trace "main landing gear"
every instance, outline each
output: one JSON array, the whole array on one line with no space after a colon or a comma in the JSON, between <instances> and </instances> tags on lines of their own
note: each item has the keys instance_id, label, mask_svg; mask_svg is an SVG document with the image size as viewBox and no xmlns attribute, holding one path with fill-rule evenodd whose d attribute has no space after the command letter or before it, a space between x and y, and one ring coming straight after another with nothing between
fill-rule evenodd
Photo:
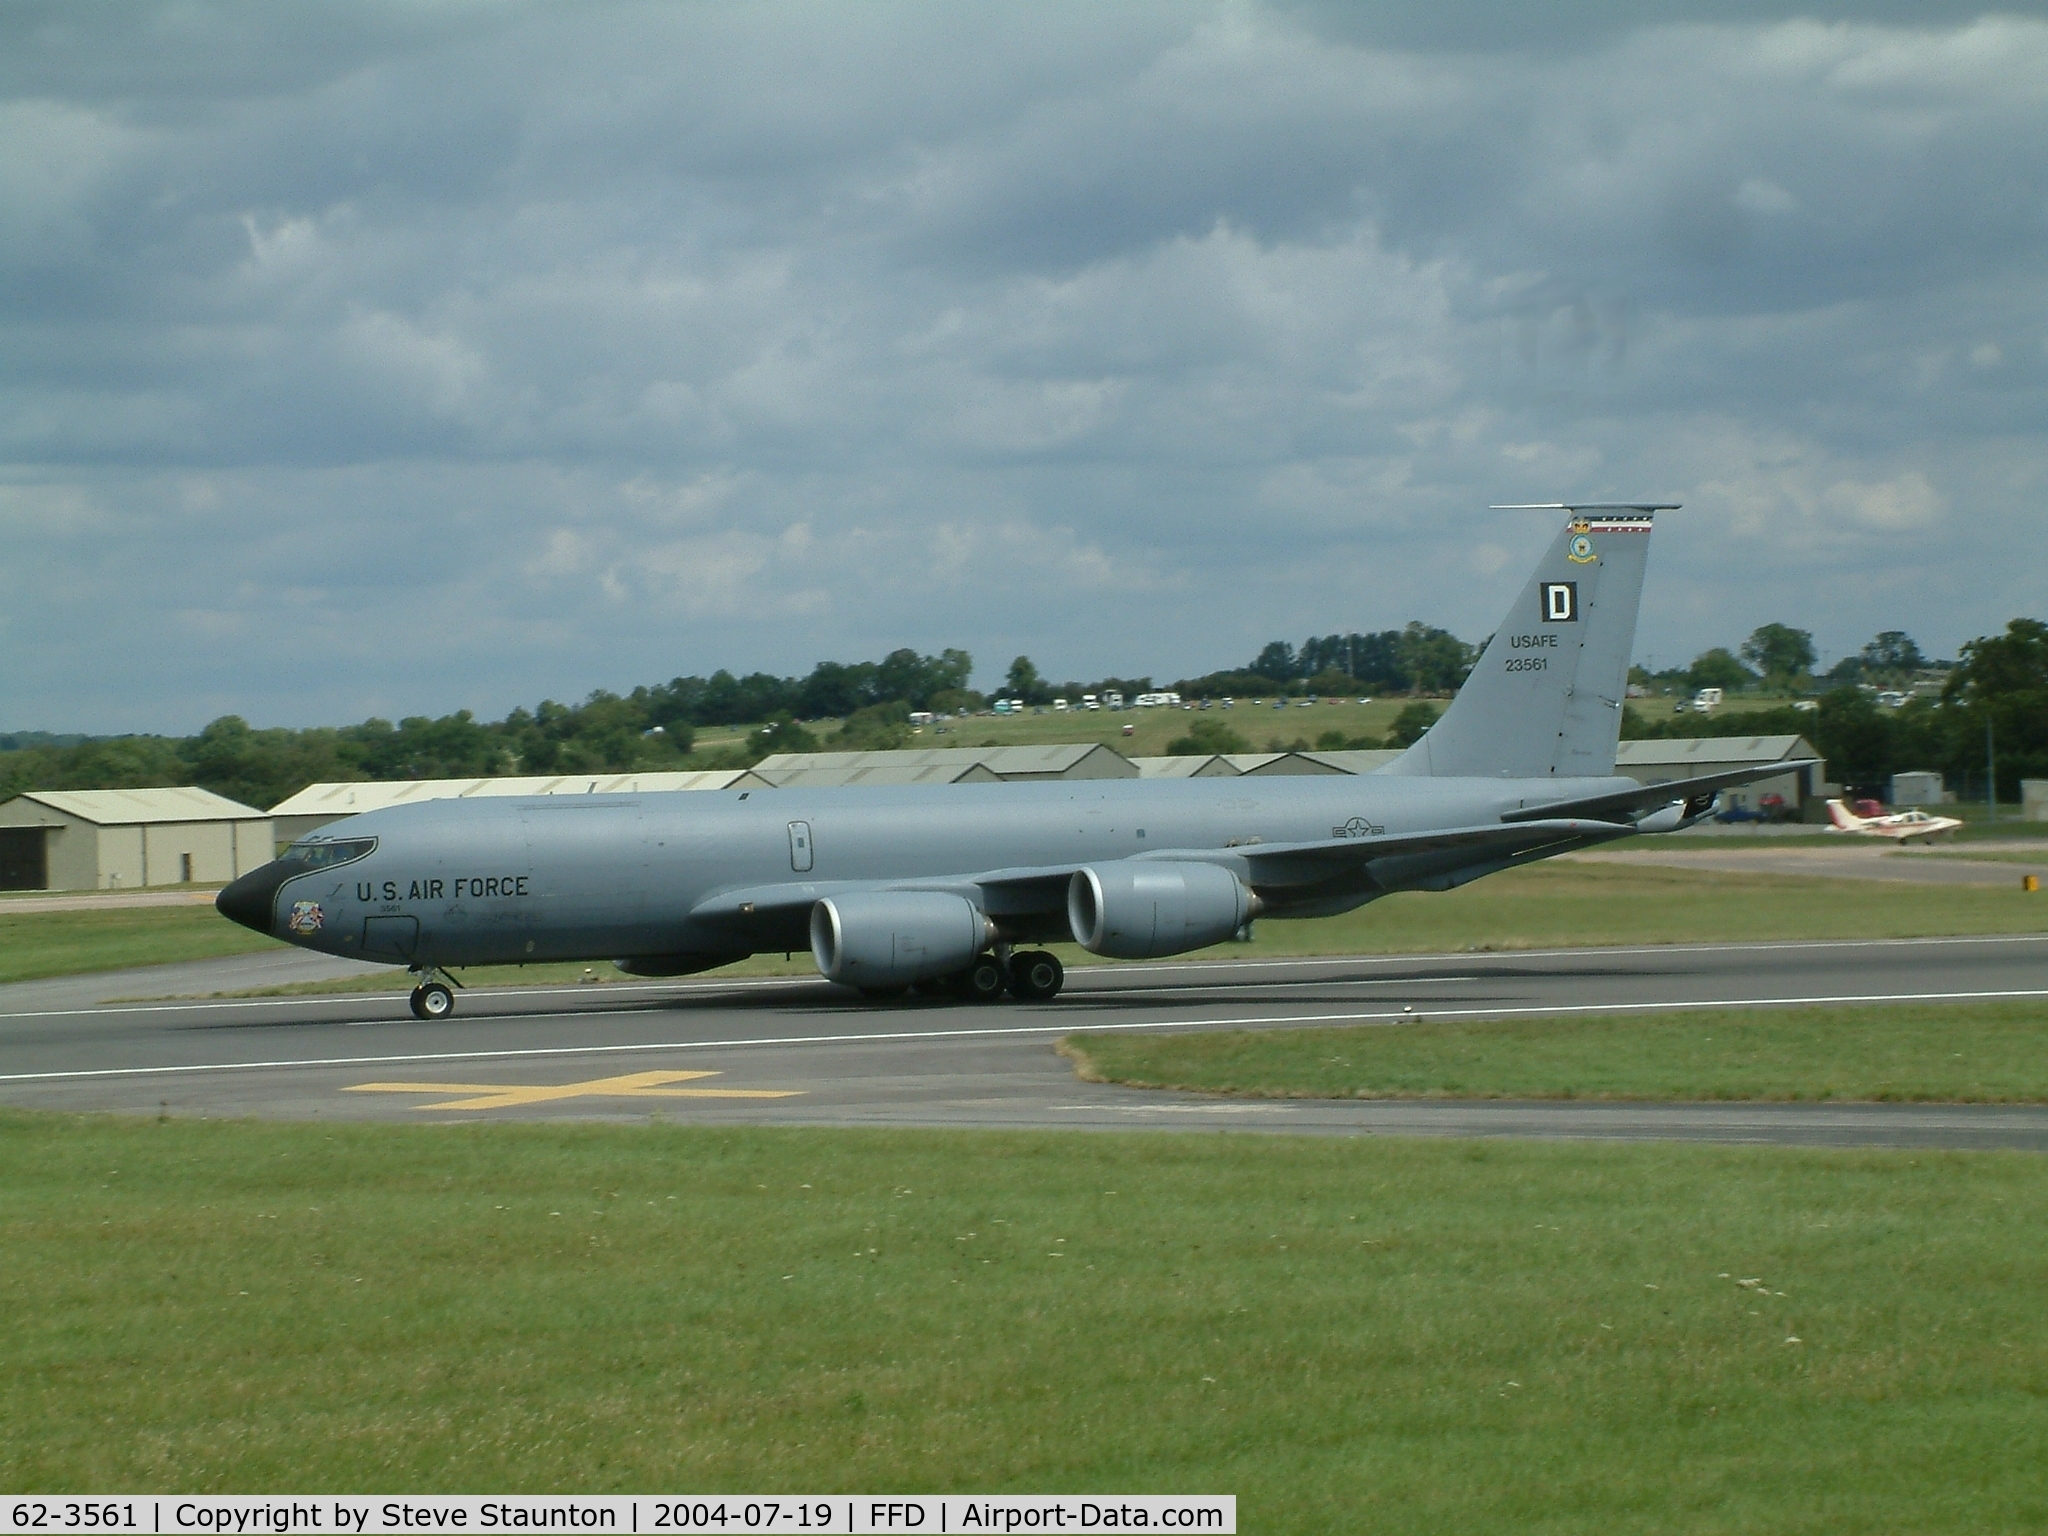
<instances>
[{"instance_id":1,"label":"main landing gear","mask_svg":"<svg viewBox=\"0 0 2048 1536\"><path fill-rule=\"evenodd\" d=\"M1059 994L1064 980L1064 968L1056 956L1044 951L999 952L980 956L964 970L923 986L920 990L946 993L959 1000L974 1003L995 1003L1007 995L1019 1001L1047 1001Z\"/></svg>"},{"instance_id":2,"label":"main landing gear","mask_svg":"<svg viewBox=\"0 0 2048 1536\"><path fill-rule=\"evenodd\" d=\"M450 986L438 978L446 974L433 967L414 967L414 974L420 979L410 995L410 1008L416 1018L427 1021L438 1021L448 1017L453 1013L455 1000Z\"/></svg>"},{"instance_id":3,"label":"main landing gear","mask_svg":"<svg viewBox=\"0 0 2048 1536\"><path fill-rule=\"evenodd\" d=\"M1008 985L1011 995L1019 1001L1045 1001L1056 997L1063 986L1064 968L1059 959L1047 951L1026 951L1013 954L1010 960Z\"/></svg>"}]
</instances>

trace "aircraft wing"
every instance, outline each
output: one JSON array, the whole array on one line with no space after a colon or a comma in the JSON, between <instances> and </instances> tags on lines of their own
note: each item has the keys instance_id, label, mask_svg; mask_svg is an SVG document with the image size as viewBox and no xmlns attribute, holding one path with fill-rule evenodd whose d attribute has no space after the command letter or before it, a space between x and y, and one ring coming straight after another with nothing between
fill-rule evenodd
<instances>
[{"instance_id":1,"label":"aircraft wing","mask_svg":"<svg viewBox=\"0 0 2048 1536\"><path fill-rule=\"evenodd\" d=\"M795 881L728 890L708 897L692 907L692 918L719 920L766 918L795 911L806 913L821 898L857 891L942 891L960 894L996 916L1063 910L1068 881L1087 860L1068 864L989 871L985 873L859 881Z\"/></svg>"},{"instance_id":2,"label":"aircraft wing","mask_svg":"<svg viewBox=\"0 0 2048 1536\"><path fill-rule=\"evenodd\" d=\"M1282 905L1321 900L1347 901L1361 893L1377 894L1398 889L1448 889L1486 873L1634 834L1634 826L1590 818L1565 817L1497 823L1406 834L1343 837L1292 844L1255 844L1216 850L1189 850L1145 856L1154 859L1191 859L1234 866L1253 890Z\"/></svg>"},{"instance_id":3,"label":"aircraft wing","mask_svg":"<svg viewBox=\"0 0 2048 1536\"><path fill-rule=\"evenodd\" d=\"M1636 789L1546 803L1505 814L1503 820L1510 823L1542 821L1562 817L1621 818L1632 812L1651 811L1679 800L1690 802L1703 799L1722 789L1778 776L1818 764L1817 758L1784 761L1687 779L1644 785Z\"/></svg>"},{"instance_id":4,"label":"aircraft wing","mask_svg":"<svg viewBox=\"0 0 2048 1536\"><path fill-rule=\"evenodd\" d=\"M1444 888L1513 864L1633 834L1632 825L1583 818L1551 818L1404 834L1336 838L1288 844L1252 844L1210 849L1186 849L1132 856L1139 862L1206 862L1232 869L1253 889L1285 903L1305 899L1340 899L1409 886ZM1069 880L1084 865L1108 862L1100 859L957 875L868 881L794 881L730 890L708 897L691 909L694 918L731 923L743 930L792 930L818 899L857 890L947 891L961 895L997 918L1064 914Z\"/></svg>"}]
</instances>

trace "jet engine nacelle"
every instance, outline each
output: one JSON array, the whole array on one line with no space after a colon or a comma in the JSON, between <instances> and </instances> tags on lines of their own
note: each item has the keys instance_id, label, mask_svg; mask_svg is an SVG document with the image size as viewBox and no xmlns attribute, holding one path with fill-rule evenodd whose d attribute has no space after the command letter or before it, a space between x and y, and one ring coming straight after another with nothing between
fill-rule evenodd
<instances>
[{"instance_id":1,"label":"jet engine nacelle","mask_svg":"<svg viewBox=\"0 0 2048 1536\"><path fill-rule=\"evenodd\" d=\"M853 987L893 987L957 971L967 966L990 940L987 917L966 898L942 892L855 892L821 899L812 907L810 923L811 946L818 969L829 980Z\"/></svg>"},{"instance_id":2,"label":"jet engine nacelle","mask_svg":"<svg viewBox=\"0 0 2048 1536\"><path fill-rule=\"evenodd\" d=\"M1256 912L1256 899L1229 869L1201 862L1145 860L1084 867L1071 876L1068 893L1068 918L1076 941L1095 954L1124 959L1154 958L1204 947L1232 937Z\"/></svg>"}]
</instances>

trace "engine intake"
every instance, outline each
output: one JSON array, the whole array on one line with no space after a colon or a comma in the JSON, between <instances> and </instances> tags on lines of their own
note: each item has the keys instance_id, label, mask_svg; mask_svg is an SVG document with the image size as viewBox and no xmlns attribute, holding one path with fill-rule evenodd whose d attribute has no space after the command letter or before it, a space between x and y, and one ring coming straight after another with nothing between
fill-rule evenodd
<instances>
[{"instance_id":1,"label":"engine intake","mask_svg":"<svg viewBox=\"0 0 2048 1536\"><path fill-rule=\"evenodd\" d=\"M1081 868L1071 878L1068 891L1068 919L1076 941L1092 952L1113 958L1142 959L1171 955L1221 942L1236 933L1257 911L1257 900L1230 870L1209 863L1173 861L1128 861Z\"/></svg>"},{"instance_id":2,"label":"engine intake","mask_svg":"<svg viewBox=\"0 0 2048 1536\"><path fill-rule=\"evenodd\" d=\"M988 919L973 903L960 896L941 892L852 892L819 900L810 911L811 948L820 973L832 981L854 987L898 986L964 969L991 938Z\"/></svg>"}]
</instances>

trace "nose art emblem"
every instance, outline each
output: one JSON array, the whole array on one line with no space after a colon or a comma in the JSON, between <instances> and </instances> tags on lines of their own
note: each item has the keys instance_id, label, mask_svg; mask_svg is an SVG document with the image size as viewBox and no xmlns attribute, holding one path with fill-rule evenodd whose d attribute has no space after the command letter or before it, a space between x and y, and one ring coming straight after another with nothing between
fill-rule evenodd
<instances>
[{"instance_id":1,"label":"nose art emblem","mask_svg":"<svg viewBox=\"0 0 2048 1536\"><path fill-rule=\"evenodd\" d=\"M324 913L319 903L312 901L295 901L292 906L287 925L291 930L301 934L310 935L320 930L324 923Z\"/></svg>"}]
</instances>

